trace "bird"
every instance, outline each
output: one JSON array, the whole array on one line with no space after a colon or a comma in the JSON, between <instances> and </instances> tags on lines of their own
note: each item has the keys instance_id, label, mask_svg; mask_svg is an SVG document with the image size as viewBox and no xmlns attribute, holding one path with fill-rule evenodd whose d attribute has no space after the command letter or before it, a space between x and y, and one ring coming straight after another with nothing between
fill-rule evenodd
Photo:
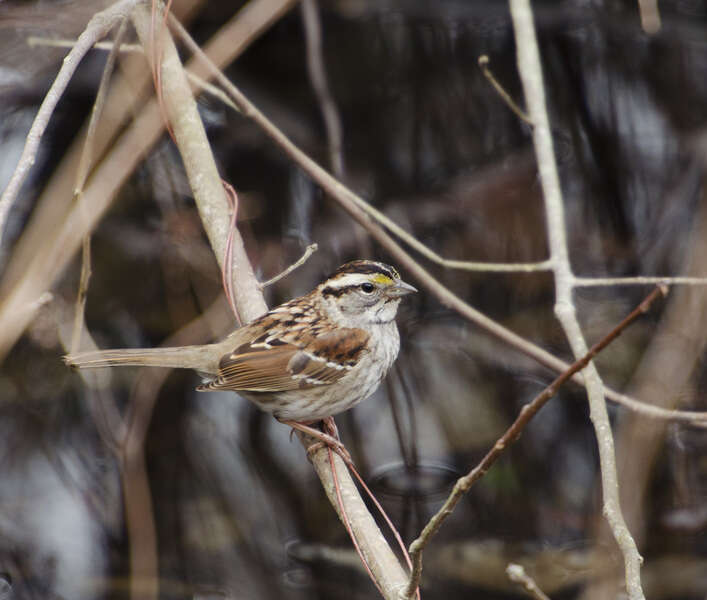
<instances>
[{"instance_id":1,"label":"bird","mask_svg":"<svg viewBox=\"0 0 707 600\"><path fill-rule=\"evenodd\" d=\"M278 306L228 335L224 340L213 344L168 348L99 350L66 355L63 360L71 367L78 369L123 366L150 366L194 369L205 378L198 391L230 390L239 394L282 422L331 443L331 437L338 440L332 417L351 408L372 395L396 359L400 349L400 337L395 319L402 297L417 291L413 286L403 281L395 267L371 260L355 260L342 265L310 292ZM316 435L309 426L320 421L324 422L330 434Z\"/></svg>"}]
</instances>

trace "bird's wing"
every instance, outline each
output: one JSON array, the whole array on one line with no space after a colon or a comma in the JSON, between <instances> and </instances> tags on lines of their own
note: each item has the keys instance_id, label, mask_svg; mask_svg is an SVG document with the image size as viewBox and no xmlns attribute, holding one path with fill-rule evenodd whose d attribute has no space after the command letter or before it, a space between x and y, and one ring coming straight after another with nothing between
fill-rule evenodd
<instances>
[{"instance_id":1,"label":"bird's wing","mask_svg":"<svg viewBox=\"0 0 707 600\"><path fill-rule=\"evenodd\" d=\"M343 328L334 332L313 336L298 335L296 340L269 339L268 343L251 342L243 344L220 360L218 378L200 388L204 390L225 390L259 392L277 392L315 387L333 383L345 375L357 364L364 352L369 335L365 331L355 328Z\"/></svg>"}]
</instances>

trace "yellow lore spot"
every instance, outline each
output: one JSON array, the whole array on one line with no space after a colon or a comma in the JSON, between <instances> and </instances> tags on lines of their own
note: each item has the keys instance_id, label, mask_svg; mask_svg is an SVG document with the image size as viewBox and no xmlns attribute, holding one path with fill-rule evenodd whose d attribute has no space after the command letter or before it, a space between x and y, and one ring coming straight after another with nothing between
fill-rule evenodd
<instances>
[{"instance_id":1,"label":"yellow lore spot","mask_svg":"<svg viewBox=\"0 0 707 600\"><path fill-rule=\"evenodd\" d=\"M380 273L372 275L371 280L374 282L383 285L390 285L395 282L389 277Z\"/></svg>"}]
</instances>

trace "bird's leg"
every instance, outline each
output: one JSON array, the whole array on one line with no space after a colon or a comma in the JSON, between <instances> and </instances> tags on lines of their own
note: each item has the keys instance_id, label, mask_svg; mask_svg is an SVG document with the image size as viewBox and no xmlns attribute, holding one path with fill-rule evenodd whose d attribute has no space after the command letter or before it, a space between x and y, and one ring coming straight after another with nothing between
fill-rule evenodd
<instances>
[{"instance_id":1,"label":"bird's leg","mask_svg":"<svg viewBox=\"0 0 707 600\"><path fill-rule=\"evenodd\" d=\"M338 437L338 430L333 420L333 416L322 420L325 431L322 431L306 423L290 420L285 420L277 419L282 423L289 426L318 440L315 444L310 445L306 450L308 456L323 445L330 447L333 450L349 465L353 464L350 454Z\"/></svg>"},{"instance_id":2,"label":"bird's leg","mask_svg":"<svg viewBox=\"0 0 707 600\"><path fill-rule=\"evenodd\" d=\"M340 442L341 445L333 448L347 464L350 468L355 470L351 456L343 444L340 440L337 427L333 417L329 416L322 420L322 429L325 434ZM307 448L308 455L310 454L321 446L323 442L318 442Z\"/></svg>"},{"instance_id":3,"label":"bird's leg","mask_svg":"<svg viewBox=\"0 0 707 600\"><path fill-rule=\"evenodd\" d=\"M333 417L331 416L322 420L322 423L324 432L328 434L336 440L340 440L337 427Z\"/></svg>"}]
</instances>

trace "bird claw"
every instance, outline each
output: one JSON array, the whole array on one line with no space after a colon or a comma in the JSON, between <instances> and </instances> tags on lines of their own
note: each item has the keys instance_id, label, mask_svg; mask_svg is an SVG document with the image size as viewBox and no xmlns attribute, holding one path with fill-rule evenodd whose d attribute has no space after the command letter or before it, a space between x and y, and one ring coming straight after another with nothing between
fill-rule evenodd
<instances>
[{"instance_id":1,"label":"bird claw","mask_svg":"<svg viewBox=\"0 0 707 600\"><path fill-rule=\"evenodd\" d=\"M350 454L343 444L339 441L332 438L330 442L329 440L315 442L306 448L306 453L311 463L312 457L315 452L324 447L327 447L340 456L344 462L350 465L353 462Z\"/></svg>"},{"instance_id":2,"label":"bird claw","mask_svg":"<svg viewBox=\"0 0 707 600\"><path fill-rule=\"evenodd\" d=\"M291 421L282 420L281 422L318 440L306 448L307 457L311 462L313 453L323 447L327 447L338 454L347 465L353 465L351 455L340 440L338 434L338 430L332 417L328 417L322 421L324 431L319 430L307 424Z\"/></svg>"}]
</instances>

